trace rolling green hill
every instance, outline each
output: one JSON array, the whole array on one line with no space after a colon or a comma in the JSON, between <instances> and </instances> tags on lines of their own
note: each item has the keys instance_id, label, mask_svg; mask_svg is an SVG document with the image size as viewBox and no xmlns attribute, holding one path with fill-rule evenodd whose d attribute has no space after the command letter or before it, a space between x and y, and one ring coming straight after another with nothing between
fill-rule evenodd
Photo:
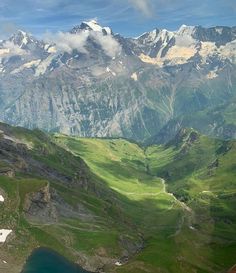
<instances>
[{"instance_id":1,"label":"rolling green hill","mask_svg":"<svg viewBox=\"0 0 236 273\"><path fill-rule=\"evenodd\" d=\"M226 272L236 262L236 192L235 188L236 170L236 142L211 139L193 130L182 129L175 138L164 146L154 145L146 147L121 139L93 139L70 137L63 135L48 136L39 131L30 131L23 129L10 127L2 124L0 130L3 131L0 138L0 191L6 198L0 209L1 228L9 228L14 231L0 250L0 254L16 266L7 272L16 272L32 249L38 246L48 246L91 270L102 268L107 272L131 273L156 272L195 273ZM118 260L123 266L115 266Z\"/></svg>"}]
</instances>

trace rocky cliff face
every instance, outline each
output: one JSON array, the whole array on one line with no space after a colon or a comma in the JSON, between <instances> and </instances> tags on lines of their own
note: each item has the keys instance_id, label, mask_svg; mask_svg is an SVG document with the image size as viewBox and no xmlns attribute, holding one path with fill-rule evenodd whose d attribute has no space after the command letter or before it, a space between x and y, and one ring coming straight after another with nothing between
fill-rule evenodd
<instances>
[{"instance_id":1,"label":"rocky cliff face","mask_svg":"<svg viewBox=\"0 0 236 273\"><path fill-rule=\"evenodd\" d=\"M26 198L24 206L24 211L28 219L42 223L53 223L57 221L58 217L56 207L52 200L50 191L49 184L47 186L43 187L40 191L29 194Z\"/></svg>"},{"instance_id":2,"label":"rocky cliff face","mask_svg":"<svg viewBox=\"0 0 236 273\"><path fill-rule=\"evenodd\" d=\"M0 119L5 122L30 128L38 128L46 130L93 137L102 137L119 136L141 140L152 137L160 132L164 142L169 140L162 132L163 128L170 127L174 123L186 127L193 127L207 134L227 138L235 138L236 132L236 125L234 120L236 95L236 28L222 27L209 28L182 26L179 30L174 32L156 29L146 33L137 38L124 38L118 34L114 34L110 28L101 26L95 21L85 22L66 33L59 33L48 37L46 42L39 41L26 33L20 31L8 40L0 43ZM166 132L171 137L177 132L171 128L173 134Z\"/></svg>"}]
</instances>

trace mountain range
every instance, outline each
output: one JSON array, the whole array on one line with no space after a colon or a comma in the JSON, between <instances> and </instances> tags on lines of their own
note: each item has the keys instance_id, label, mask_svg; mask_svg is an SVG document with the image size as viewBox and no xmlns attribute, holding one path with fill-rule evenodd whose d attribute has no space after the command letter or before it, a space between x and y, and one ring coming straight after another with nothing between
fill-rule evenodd
<instances>
[{"instance_id":1,"label":"mountain range","mask_svg":"<svg viewBox=\"0 0 236 273\"><path fill-rule=\"evenodd\" d=\"M187 127L196 129L202 133L224 139L231 139L236 138L236 72L236 27L227 27L221 26L206 28L199 26L182 26L176 31L170 31L163 29L157 29L147 32L136 38L127 38L113 32L112 28L100 26L97 21L93 20L76 26L67 32L47 33L42 40L37 39L30 34L23 31L18 31L8 39L0 42L0 120L13 125L17 125L32 129L37 128L50 132L56 132L87 137L123 137L148 143L166 143L175 136L180 129Z\"/></svg>"}]
</instances>

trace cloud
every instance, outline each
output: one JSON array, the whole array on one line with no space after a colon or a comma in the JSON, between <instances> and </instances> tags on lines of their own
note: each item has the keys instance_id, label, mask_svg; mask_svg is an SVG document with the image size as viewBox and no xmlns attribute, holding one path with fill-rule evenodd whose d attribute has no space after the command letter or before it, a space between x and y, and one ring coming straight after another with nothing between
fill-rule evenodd
<instances>
[{"instance_id":1,"label":"cloud","mask_svg":"<svg viewBox=\"0 0 236 273\"><path fill-rule=\"evenodd\" d=\"M131 5L136 9L142 12L145 16L150 17L152 16L152 2L151 4L150 0L128 0Z\"/></svg>"},{"instance_id":2,"label":"cloud","mask_svg":"<svg viewBox=\"0 0 236 273\"><path fill-rule=\"evenodd\" d=\"M106 55L107 55L110 57L114 57L118 55L121 51L121 45L112 37L114 36L109 35L105 35L105 37L102 33L98 32L91 32L91 34L90 34L95 40L98 44L100 44Z\"/></svg>"},{"instance_id":3,"label":"cloud","mask_svg":"<svg viewBox=\"0 0 236 273\"><path fill-rule=\"evenodd\" d=\"M77 50L82 53L88 54L86 53L88 53L86 49L86 44L88 37L90 37L94 39L96 43L98 43L104 51L107 56L114 57L121 52L121 47L119 43L110 35L104 35L104 34L100 32L90 31L82 31L79 33L75 34L69 33L59 32L55 34L49 33L46 34L44 39L46 43L55 44L56 50L59 52L66 52L70 54L76 49Z\"/></svg>"},{"instance_id":4,"label":"cloud","mask_svg":"<svg viewBox=\"0 0 236 273\"><path fill-rule=\"evenodd\" d=\"M27 52L19 47L19 46L10 41L5 41L7 42L4 42L2 47L0 49L0 57L9 57L19 55L23 55L27 54Z\"/></svg>"},{"instance_id":5,"label":"cloud","mask_svg":"<svg viewBox=\"0 0 236 273\"><path fill-rule=\"evenodd\" d=\"M61 32L55 33L57 34L47 33L45 36L45 41L51 44L55 44L56 46L57 51L72 53L75 49L83 53L87 53L87 51L85 48L86 42L88 38L89 34L88 32L82 32L79 34L74 34Z\"/></svg>"}]
</instances>

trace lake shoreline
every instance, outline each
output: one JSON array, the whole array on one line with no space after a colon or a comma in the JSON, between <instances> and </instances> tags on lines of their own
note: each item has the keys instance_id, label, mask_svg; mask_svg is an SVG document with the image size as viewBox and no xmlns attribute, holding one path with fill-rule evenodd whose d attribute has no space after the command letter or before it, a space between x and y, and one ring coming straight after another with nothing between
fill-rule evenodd
<instances>
[{"instance_id":1,"label":"lake shoreline","mask_svg":"<svg viewBox=\"0 0 236 273\"><path fill-rule=\"evenodd\" d=\"M90 271L85 270L82 266L72 261L60 254L56 251L47 247L37 247L39 248L35 248L27 258L24 264L20 273L27 273L29 269L33 269L35 273L37 272L40 273L41 269L41 267L47 265L45 266L49 268L49 270L52 270L52 273L56 270L65 270L62 268L65 268L66 272L71 273L95 273ZM60 269L59 264L61 264L61 268ZM48 258L50 257L51 259Z\"/></svg>"}]
</instances>

